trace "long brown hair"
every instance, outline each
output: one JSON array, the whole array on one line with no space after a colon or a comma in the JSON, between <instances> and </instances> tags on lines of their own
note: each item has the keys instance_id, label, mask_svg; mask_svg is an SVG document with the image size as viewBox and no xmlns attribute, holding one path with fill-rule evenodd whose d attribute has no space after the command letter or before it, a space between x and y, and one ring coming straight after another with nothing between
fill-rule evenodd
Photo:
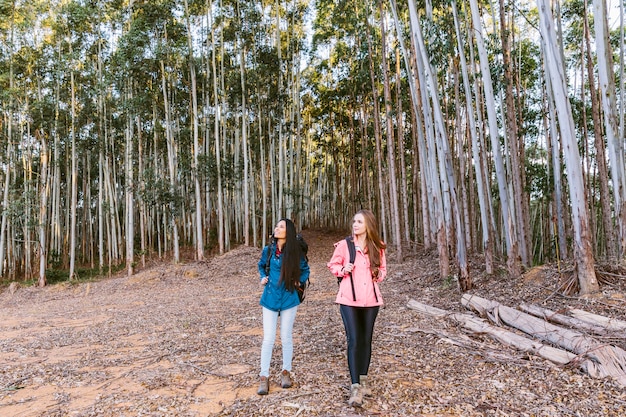
<instances>
[{"instance_id":1,"label":"long brown hair","mask_svg":"<svg viewBox=\"0 0 626 417\"><path fill-rule=\"evenodd\" d=\"M369 210L365 209L361 209L355 214L361 214L364 218L366 229L366 246L372 272L372 275L375 279L378 275L378 271L381 261L381 251L386 249L386 244L381 240L378 228L378 223L373 213Z\"/></svg>"}]
</instances>

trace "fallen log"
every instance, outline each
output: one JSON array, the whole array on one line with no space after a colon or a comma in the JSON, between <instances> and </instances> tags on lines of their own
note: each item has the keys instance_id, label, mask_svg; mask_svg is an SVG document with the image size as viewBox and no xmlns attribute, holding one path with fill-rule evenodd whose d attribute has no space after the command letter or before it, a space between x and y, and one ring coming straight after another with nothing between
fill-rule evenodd
<instances>
[{"instance_id":1,"label":"fallen log","mask_svg":"<svg viewBox=\"0 0 626 417\"><path fill-rule=\"evenodd\" d=\"M471 315L451 312L421 303L411 298L407 304L407 307L427 315L442 318L449 318L462 325L473 332L483 334L487 334L503 344L511 346L526 352L534 354L542 358L560 365L566 365L576 361L578 357L570 352L540 343L525 337L490 324L484 320ZM593 367L594 363L583 363L588 361L584 361L576 365L578 365L586 371L587 366Z\"/></svg>"},{"instance_id":2,"label":"fallen log","mask_svg":"<svg viewBox=\"0 0 626 417\"><path fill-rule=\"evenodd\" d=\"M583 310L575 309L570 309L570 313L575 317L583 321L603 328L607 331L612 332L622 332L626 331L626 322L616 319L594 314Z\"/></svg>"},{"instance_id":3,"label":"fallen log","mask_svg":"<svg viewBox=\"0 0 626 417\"><path fill-rule=\"evenodd\" d=\"M523 303L518 307L523 311L532 315L554 323L589 332L599 335L606 336L607 332L606 328L577 318L561 314L548 309L543 308L539 306Z\"/></svg>"},{"instance_id":4,"label":"fallen log","mask_svg":"<svg viewBox=\"0 0 626 417\"><path fill-rule=\"evenodd\" d=\"M484 299L475 295L466 294L462 295L462 303L466 308L474 310L498 324L503 323L522 331L534 337L554 344L590 360L597 365L588 371L591 376L604 377L611 376L621 385L626 387L626 351L616 346L602 344L593 338L578 332L557 326L538 318L491 300Z\"/></svg>"}]
</instances>

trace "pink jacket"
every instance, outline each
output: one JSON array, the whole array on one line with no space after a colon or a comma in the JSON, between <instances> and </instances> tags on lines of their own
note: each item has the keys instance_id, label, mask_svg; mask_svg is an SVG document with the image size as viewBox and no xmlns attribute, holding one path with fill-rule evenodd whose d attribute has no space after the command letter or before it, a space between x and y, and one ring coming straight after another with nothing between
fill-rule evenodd
<instances>
[{"instance_id":1,"label":"pink jacket","mask_svg":"<svg viewBox=\"0 0 626 417\"><path fill-rule=\"evenodd\" d=\"M350 306L363 307L383 306L383 299L378 285L386 276L386 265L385 250L381 251L381 263L377 280L373 282L371 274L369 256L363 253L361 249L357 248L352 276L356 298L356 301L354 301L350 276L346 275L341 281L336 299L336 303ZM343 276L341 270L350 260L347 242L344 239L334 244L335 249L331 259L327 265L330 271L334 276L339 277Z\"/></svg>"}]
</instances>

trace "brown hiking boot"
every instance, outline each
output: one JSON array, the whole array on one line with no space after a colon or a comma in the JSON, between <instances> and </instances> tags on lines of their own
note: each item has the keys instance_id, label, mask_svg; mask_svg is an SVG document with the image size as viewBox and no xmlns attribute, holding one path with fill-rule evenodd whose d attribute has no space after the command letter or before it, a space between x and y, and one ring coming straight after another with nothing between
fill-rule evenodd
<instances>
[{"instance_id":1,"label":"brown hiking boot","mask_svg":"<svg viewBox=\"0 0 626 417\"><path fill-rule=\"evenodd\" d=\"M284 388L290 388L292 385L292 383L289 371L285 370L283 370L281 374L281 387Z\"/></svg>"},{"instance_id":2,"label":"brown hiking boot","mask_svg":"<svg viewBox=\"0 0 626 417\"><path fill-rule=\"evenodd\" d=\"M257 393L259 395L267 395L269 392L269 381L267 377L263 376L260 377L260 382L259 387Z\"/></svg>"}]
</instances>

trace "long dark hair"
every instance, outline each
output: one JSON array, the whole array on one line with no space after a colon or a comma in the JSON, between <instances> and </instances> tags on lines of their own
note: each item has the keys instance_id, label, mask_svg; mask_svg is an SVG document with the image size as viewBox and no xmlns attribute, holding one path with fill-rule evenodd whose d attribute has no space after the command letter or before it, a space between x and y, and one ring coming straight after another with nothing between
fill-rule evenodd
<instances>
[{"instance_id":1,"label":"long dark hair","mask_svg":"<svg viewBox=\"0 0 626 417\"><path fill-rule=\"evenodd\" d=\"M302 248L297 236L295 225L290 219L283 218L278 221L284 221L286 226L286 240L282 249L282 254L283 258L280 277L280 281L285 283L285 288L289 291L294 291L299 282L301 273L300 266L300 262L304 255Z\"/></svg>"},{"instance_id":2,"label":"long dark hair","mask_svg":"<svg viewBox=\"0 0 626 417\"><path fill-rule=\"evenodd\" d=\"M357 212L357 214L362 214L365 220L366 232L366 243L367 251L369 256L371 271L374 278L378 278L378 272L381 261L381 251L386 249L386 244L381 240L378 228L378 224L374 215L370 210L362 209Z\"/></svg>"}]
</instances>

